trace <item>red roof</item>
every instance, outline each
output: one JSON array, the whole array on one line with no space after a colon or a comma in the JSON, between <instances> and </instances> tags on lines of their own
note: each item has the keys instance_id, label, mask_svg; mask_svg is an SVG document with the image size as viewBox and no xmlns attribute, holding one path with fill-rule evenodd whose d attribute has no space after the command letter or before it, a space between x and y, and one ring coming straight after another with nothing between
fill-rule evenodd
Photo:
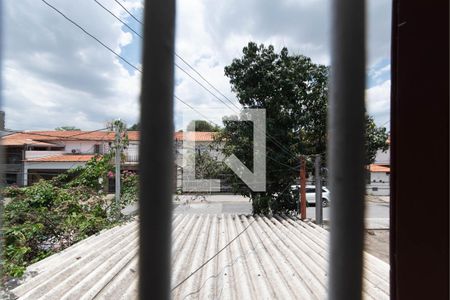
<instances>
[{"instance_id":1,"label":"red roof","mask_svg":"<svg viewBox=\"0 0 450 300\"><path fill-rule=\"evenodd\" d=\"M56 155L37 158L29 159L25 161L29 162L86 162L96 156L94 155L83 155L64 154L60 155Z\"/></svg>"},{"instance_id":2,"label":"red roof","mask_svg":"<svg viewBox=\"0 0 450 300\"><path fill-rule=\"evenodd\" d=\"M369 167L370 172L384 172L389 173L390 171L390 167L385 165L383 165L371 164Z\"/></svg>"},{"instance_id":3,"label":"red roof","mask_svg":"<svg viewBox=\"0 0 450 300\"><path fill-rule=\"evenodd\" d=\"M56 143L64 140L69 141L77 140L92 141L113 141L115 137L115 133L111 131L97 131L93 132L87 131L26 131L5 136L1 138L0 144L4 146L42 145L43 146L61 146ZM192 132L188 134L192 134L196 141L203 142L212 142L214 139L214 132ZM128 137L130 141L138 141L140 137L140 131L128 131ZM184 140L189 136L182 132L177 132L173 135L175 140Z\"/></svg>"},{"instance_id":4,"label":"red roof","mask_svg":"<svg viewBox=\"0 0 450 300\"><path fill-rule=\"evenodd\" d=\"M212 142L214 139L215 132L185 132L177 131L179 132L175 132L174 136L175 140L187 140L185 139L194 140L200 142Z\"/></svg>"},{"instance_id":5,"label":"red roof","mask_svg":"<svg viewBox=\"0 0 450 300\"><path fill-rule=\"evenodd\" d=\"M98 131L94 132L86 131L27 131L25 132L15 133L1 138L1 144L5 146L41 145L56 146L59 146L51 143L65 140L104 141L112 141L115 137L115 133L111 131ZM139 140L139 131L128 131L128 137L130 141L135 141Z\"/></svg>"},{"instance_id":6,"label":"red roof","mask_svg":"<svg viewBox=\"0 0 450 300\"><path fill-rule=\"evenodd\" d=\"M48 146L52 147L61 146L56 143L52 143L31 139L28 135L18 134L11 134L13 135L6 136L2 138L1 137L0 143L1 145L6 146L21 146L25 145L44 146Z\"/></svg>"}]
</instances>

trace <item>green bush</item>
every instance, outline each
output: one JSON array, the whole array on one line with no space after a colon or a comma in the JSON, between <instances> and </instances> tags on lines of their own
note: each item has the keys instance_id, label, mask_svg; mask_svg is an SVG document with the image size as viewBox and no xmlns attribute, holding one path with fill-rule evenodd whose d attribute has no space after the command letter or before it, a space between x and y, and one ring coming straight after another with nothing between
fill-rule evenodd
<instances>
[{"instance_id":1,"label":"green bush","mask_svg":"<svg viewBox=\"0 0 450 300\"><path fill-rule=\"evenodd\" d=\"M4 197L15 197L20 195L23 194L23 190L19 187L16 185L11 185L13 186L9 186L5 188L4 187L3 193L2 193Z\"/></svg>"},{"instance_id":2,"label":"green bush","mask_svg":"<svg viewBox=\"0 0 450 300\"><path fill-rule=\"evenodd\" d=\"M117 216L118 209L114 207L114 202L108 203L102 191L102 184L107 172L113 168L108 157L97 157L81 168L77 168L48 181L42 180L29 187L10 187L3 190L3 195L12 198L10 203L4 207L3 238L4 249L1 264L4 276L1 280L6 281L10 277L20 277L24 272L27 266L44 258L106 228L113 226L121 221ZM134 182L137 182L136 175L126 177L126 194L137 193L137 184L134 188Z\"/></svg>"},{"instance_id":3,"label":"green bush","mask_svg":"<svg viewBox=\"0 0 450 300\"><path fill-rule=\"evenodd\" d=\"M126 205L137 201L139 196L139 178L137 174L131 171L124 171L121 176L122 187L121 192L121 201L123 205Z\"/></svg>"}]
</instances>

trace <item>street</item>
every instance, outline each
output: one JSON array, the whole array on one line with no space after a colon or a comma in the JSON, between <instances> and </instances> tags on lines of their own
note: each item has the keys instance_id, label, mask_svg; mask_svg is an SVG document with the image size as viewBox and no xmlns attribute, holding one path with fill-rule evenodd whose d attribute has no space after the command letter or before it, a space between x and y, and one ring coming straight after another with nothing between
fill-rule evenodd
<instances>
[{"instance_id":1,"label":"street","mask_svg":"<svg viewBox=\"0 0 450 300\"><path fill-rule=\"evenodd\" d=\"M238 195L182 195L174 198L174 214L252 214L251 202L248 199ZM367 201L366 206L366 228L371 229L389 229L389 203L381 201ZM315 207L313 206L307 208L307 218L315 219ZM330 217L330 207L325 207L323 210L323 217L324 221L329 221Z\"/></svg>"}]
</instances>

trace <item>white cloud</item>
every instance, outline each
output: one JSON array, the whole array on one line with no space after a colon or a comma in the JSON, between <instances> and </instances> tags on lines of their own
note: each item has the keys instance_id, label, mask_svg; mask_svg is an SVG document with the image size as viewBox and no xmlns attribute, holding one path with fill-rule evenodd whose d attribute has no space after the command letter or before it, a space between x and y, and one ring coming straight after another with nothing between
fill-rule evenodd
<instances>
[{"instance_id":1,"label":"white cloud","mask_svg":"<svg viewBox=\"0 0 450 300\"><path fill-rule=\"evenodd\" d=\"M138 120L140 74L127 71L127 67L116 57L40 1L30 0L5 0L4 4L5 44L4 50L3 87L7 126L14 129L49 129L63 125L73 125L86 129L101 128L106 121L119 116L130 124ZM228 1L197 0L179 1L177 7L176 51L228 98L236 103L228 79L224 75L224 67L231 63L232 59L241 56L242 48L250 41L275 45L277 52L285 45L291 52L309 56L317 63L329 64L329 34L330 3L324 0L290 0L276 1L266 0ZM91 0L68 1L62 0L47 0L117 52L129 58L139 38L125 31L121 24ZM389 60L390 0L370 0L368 7L368 33L369 69L381 60ZM198 109L211 108L207 116L215 122L220 122L222 116L233 113L180 70L176 69L176 95ZM138 24L112 0L98 0L137 29ZM121 0L125 7L142 18L142 0ZM176 100L175 105L176 128L183 126L180 116L186 107ZM177 58L177 63L201 81L203 81ZM217 93L203 82L206 87ZM139 62L132 61L139 67Z\"/></svg>"},{"instance_id":2,"label":"white cloud","mask_svg":"<svg viewBox=\"0 0 450 300\"><path fill-rule=\"evenodd\" d=\"M390 72L391 68L390 64L389 64L385 66L380 68L374 68L369 71L369 75L374 79L376 80L381 78L382 77L386 75Z\"/></svg>"},{"instance_id":3,"label":"white cloud","mask_svg":"<svg viewBox=\"0 0 450 300\"><path fill-rule=\"evenodd\" d=\"M329 2L322 0L313 1L309 0L289 1L251 0L245 1L231 0L225 1L203 0L177 1L177 37L176 44L177 52L189 61L230 99L235 99L223 70L226 65L230 64L233 58L241 56L243 47L250 41L267 44L273 44L278 52L284 45L293 53L310 56L315 63L329 64L330 60L329 42L330 38L329 21L331 8ZM368 7L368 66L370 70L380 61L389 60L390 52L390 18L391 2L386 0L370 0ZM177 70L177 81L176 94L196 107L211 106L218 106L222 105L227 112L211 112L207 115L216 122L220 120L222 115L229 114L229 110L222 104L211 96L185 75ZM176 113L181 114L185 106L176 102Z\"/></svg>"},{"instance_id":4,"label":"white cloud","mask_svg":"<svg viewBox=\"0 0 450 300\"><path fill-rule=\"evenodd\" d=\"M5 40L3 74L3 93L7 127L15 129L49 129L64 125L73 125L86 129L94 129L103 127L105 122L113 118L120 117L131 123L136 120L138 113L138 99L140 74L131 74L119 63L118 58L42 2L38 1L16 1L8 0L4 5ZM134 41L130 33L122 31L121 24L109 15L93 2L88 0L80 1L49 0L48 2L85 28L104 43L120 54L122 47ZM119 15L120 7L114 6L112 1L101 1Z\"/></svg>"},{"instance_id":5,"label":"white cloud","mask_svg":"<svg viewBox=\"0 0 450 300\"><path fill-rule=\"evenodd\" d=\"M387 80L380 84L370 88L366 90L366 102L367 110L370 115L374 116L376 121L377 125L381 125L386 123L390 118L390 93L391 81Z\"/></svg>"}]
</instances>

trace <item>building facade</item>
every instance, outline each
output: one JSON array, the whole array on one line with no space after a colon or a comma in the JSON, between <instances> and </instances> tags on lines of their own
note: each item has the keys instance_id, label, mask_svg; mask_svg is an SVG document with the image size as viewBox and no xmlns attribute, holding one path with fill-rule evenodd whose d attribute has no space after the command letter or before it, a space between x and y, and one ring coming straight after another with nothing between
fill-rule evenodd
<instances>
[{"instance_id":1,"label":"building facade","mask_svg":"<svg viewBox=\"0 0 450 300\"><path fill-rule=\"evenodd\" d=\"M110 131L98 131L94 132L82 131L26 131L1 137L0 141L5 151L5 180L7 185L13 185L24 186L29 185L41 179L49 179L70 169L84 165L95 156L107 153L115 137L115 133ZM185 151L187 139L193 140L197 151L209 151L211 155L217 157L221 153L219 149L213 150L210 146L214 139L213 132L195 132L188 134L181 132L174 133L175 166L175 189L181 189L183 178L183 155ZM121 169L138 171L139 153L139 131L128 131L129 144L123 152L125 158L122 162Z\"/></svg>"},{"instance_id":2,"label":"building facade","mask_svg":"<svg viewBox=\"0 0 450 300\"><path fill-rule=\"evenodd\" d=\"M84 165L88 161L97 155L101 155L108 152L115 137L115 133L110 131L98 131L94 132L78 131L29 131L10 134L1 138L1 144L5 151L5 182L8 186L14 184L20 186L29 185L41 179L49 179L72 168ZM139 134L135 131L128 132L129 141L129 145L124 151L125 159L122 163L124 169L136 169L138 161L138 144Z\"/></svg>"}]
</instances>

